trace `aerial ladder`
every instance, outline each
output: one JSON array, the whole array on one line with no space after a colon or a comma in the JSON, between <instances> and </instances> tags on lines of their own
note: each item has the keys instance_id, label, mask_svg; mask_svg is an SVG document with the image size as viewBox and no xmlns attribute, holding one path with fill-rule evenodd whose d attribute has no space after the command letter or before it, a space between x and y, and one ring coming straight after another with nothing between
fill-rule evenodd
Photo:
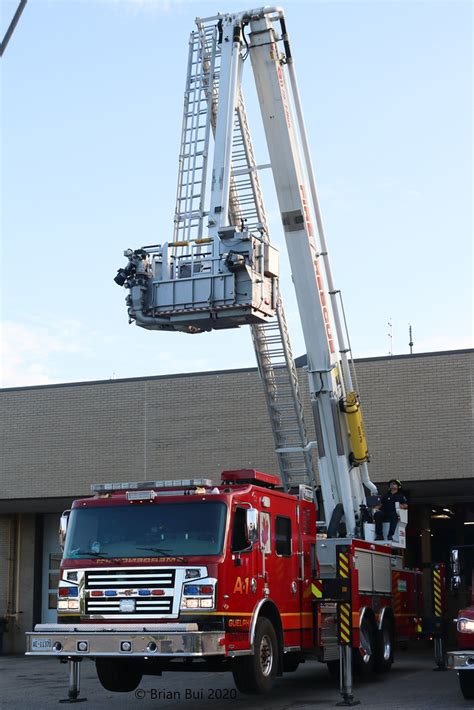
<instances>
[{"instance_id":1,"label":"aerial ladder","mask_svg":"<svg viewBox=\"0 0 474 710\"><path fill-rule=\"evenodd\" d=\"M239 13L218 15L196 21L197 28L190 36L173 236L169 242L126 250L127 265L116 273L115 282L128 288L127 305L130 322L148 329L193 333L250 325L259 370L264 387L283 487L289 491L301 484L320 486L328 537L337 537L344 522L347 538L362 537L367 494L376 495L378 490L369 477L367 463L369 458L341 295L334 285L292 54L283 11L277 7L266 7ZM307 352L307 369L316 440L309 440L280 290L278 250L271 243L259 176L262 169L270 169L273 176ZM243 96L242 77L245 63L252 66L269 157L269 164L257 164Z\"/></svg>"}]
</instances>

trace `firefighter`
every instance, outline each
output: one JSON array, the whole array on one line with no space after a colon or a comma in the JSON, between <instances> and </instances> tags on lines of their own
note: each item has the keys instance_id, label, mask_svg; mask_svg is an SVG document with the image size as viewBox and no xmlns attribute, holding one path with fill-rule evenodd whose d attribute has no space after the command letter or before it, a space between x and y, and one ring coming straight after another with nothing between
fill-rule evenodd
<instances>
[{"instance_id":1,"label":"firefighter","mask_svg":"<svg viewBox=\"0 0 474 710\"><path fill-rule=\"evenodd\" d=\"M386 494L382 496L381 506L377 506L377 509L374 515L375 527L375 540L383 540L383 522L389 522L390 524L387 539L392 540L399 519L396 507L397 502L401 509L408 509L407 500L404 494L401 490L403 484L397 479L391 479L389 482L389 490Z\"/></svg>"}]
</instances>

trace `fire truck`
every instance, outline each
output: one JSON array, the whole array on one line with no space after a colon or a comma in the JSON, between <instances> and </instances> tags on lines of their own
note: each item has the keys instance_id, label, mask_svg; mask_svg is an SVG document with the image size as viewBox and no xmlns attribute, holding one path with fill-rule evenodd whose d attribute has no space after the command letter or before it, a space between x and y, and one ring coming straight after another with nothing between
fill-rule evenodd
<instances>
[{"instance_id":1,"label":"fire truck","mask_svg":"<svg viewBox=\"0 0 474 710\"><path fill-rule=\"evenodd\" d=\"M28 653L76 660L93 658L100 682L109 691L133 691L144 675L159 675L166 671L232 670L237 688L246 694L267 692L278 674L293 671L307 658L327 663L331 672L338 671L340 642L343 638L354 650L355 671L365 674L389 670L392 663L395 634L414 638L423 619L420 574L403 569L401 556L393 553L391 547L356 539L318 536L313 488L301 484L296 494L283 492L280 477L253 470L223 471L220 486L206 479L95 484L93 497L75 501L71 511L61 519L63 532L68 521L58 594L58 624L38 626L28 637Z\"/></svg>"},{"instance_id":2,"label":"fire truck","mask_svg":"<svg viewBox=\"0 0 474 710\"><path fill-rule=\"evenodd\" d=\"M473 583L474 577L474 545L463 545L451 550L451 569L452 591L460 591L464 585L464 591L469 593L469 605L459 610L456 620L457 642L458 649L447 653L447 667L458 672L460 688L465 699L474 700L474 599L473 595L474 587Z\"/></svg>"},{"instance_id":3,"label":"fire truck","mask_svg":"<svg viewBox=\"0 0 474 710\"><path fill-rule=\"evenodd\" d=\"M70 660L70 698L78 697L80 660L94 659L100 681L109 690L132 691L143 675L175 670L230 669L241 692L262 693L270 689L275 677L312 658L327 663L331 672L340 673L343 702L352 704L352 665L358 674L390 670L396 638L415 638L424 622L421 573L404 569L406 511L400 510L397 528L392 540L375 540L372 512L381 500L368 472L369 455L340 291L334 285L286 19L281 7L266 7L198 20L190 36L173 234L169 241L126 250L127 265L119 269L114 281L127 289L128 321L149 330L187 333L250 326L280 469L277 475L250 470L223 471L219 486L209 480L158 481L98 484L91 498L76 501L60 522L65 547L58 593L58 624L37 626L28 636L28 653ZM271 241L260 176L267 169L273 179L307 351L307 368L315 437L309 438L279 285L279 252ZM247 65L251 65L262 120L267 156L258 161L245 106L242 78ZM193 470L189 461L182 475Z\"/></svg>"}]
</instances>

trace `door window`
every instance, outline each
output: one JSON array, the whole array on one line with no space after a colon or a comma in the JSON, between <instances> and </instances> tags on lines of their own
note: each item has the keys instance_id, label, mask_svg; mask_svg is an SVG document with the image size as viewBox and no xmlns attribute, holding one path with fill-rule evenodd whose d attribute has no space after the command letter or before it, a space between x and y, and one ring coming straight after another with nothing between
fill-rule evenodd
<instances>
[{"instance_id":1,"label":"door window","mask_svg":"<svg viewBox=\"0 0 474 710\"><path fill-rule=\"evenodd\" d=\"M249 544L246 537L246 509L241 507L236 507L234 514L231 543L231 552L241 552L249 549Z\"/></svg>"},{"instance_id":2,"label":"door window","mask_svg":"<svg viewBox=\"0 0 474 710\"><path fill-rule=\"evenodd\" d=\"M275 521L275 547L277 555L284 556L291 556L291 518L280 516L276 516Z\"/></svg>"}]
</instances>

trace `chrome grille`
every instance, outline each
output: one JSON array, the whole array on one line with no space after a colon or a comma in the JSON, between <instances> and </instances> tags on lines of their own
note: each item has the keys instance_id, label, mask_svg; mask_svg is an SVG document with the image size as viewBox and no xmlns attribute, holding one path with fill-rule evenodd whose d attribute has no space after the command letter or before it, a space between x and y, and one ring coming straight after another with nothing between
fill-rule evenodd
<instances>
[{"instance_id":1,"label":"chrome grille","mask_svg":"<svg viewBox=\"0 0 474 710\"><path fill-rule=\"evenodd\" d=\"M90 571L86 571L85 576L85 589L125 589L134 588L138 589L155 588L165 589L166 588L173 589L175 582L175 570L163 568L151 569L129 569L124 570L116 569L107 570L103 569Z\"/></svg>"},{"instance_id":2,"label":"chrome grille","mask_svg":"<svg viewBox=\"0 0 474 710\"><path fill-rule=\"evenodd\" d=\"M86 613L91 614L119 614L124 616L129 615L133 615L145 613L164 614L168 614L172 613L173 597L167 597L140 599L135 598L135 611L125 612L120 609L120 598L115 599L103 598L90 598L86 600Z\"/></svg>"}]
</instances>

